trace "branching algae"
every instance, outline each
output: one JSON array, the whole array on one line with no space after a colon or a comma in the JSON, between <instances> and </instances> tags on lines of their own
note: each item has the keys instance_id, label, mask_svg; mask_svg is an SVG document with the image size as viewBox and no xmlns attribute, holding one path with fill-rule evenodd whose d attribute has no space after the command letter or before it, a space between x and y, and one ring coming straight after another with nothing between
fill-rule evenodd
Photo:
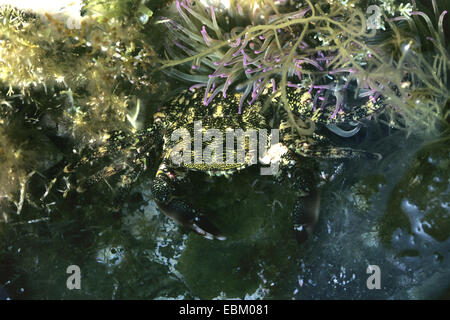
<instances>
[{"instance_id":1,"label":"branching algae","mask_svg":"<svg viewBox=\"0 0 450 320\"><path fill-rule=\"evenodd\" d=\"M170 37L165 49L170 60L163 61L162 69L182 65L180 69L172 69L167 73L192 82L197 82L196 86L206 86L204 104L208 104L214 96L220 93L225 97L229 91L229 87L235 85L237 90L243 92L240 102L240 112L244 106L244 101L250 96L249 106L258 98L265 88L270 87L275 95L280 94L289 119L300 134L311 134L314 130L314 123L309 119L294 119L286 94L286 87L309 88L304 100L309 102L309 109L321 109L328 104L334 104L334 110L329 118L330 124L343 109L346 92L355 86L355 80L366 70L365 66L369 58L382 60L380 56L366 45L363 40L374 33L367 30L365 15L355 6L354 1L346 3L323 1L301 1L294 4L266 1L231 1L229 10L221 10L213 6L205 7L200 2L178 1L175 5L180 17L178 20L166 18L159 21L168 27ZM357 97L371 97L374 103L380 94L371 87L359 85Z\"/></svg>"},{"instance_id":2,"label":"branching algae","mask_svg":"<svg viewBox=\"0 0 450 320\"><path fill-rule=\"evenodd\" d=\"M375 26L381 30L368 29L365 12L358 9L370 5L365 1L301 1L296 2L280 1L230 1L227 9L212 0L209 6L202 5L207 1L195 1L181 0L174 5L178 15L172 13L173 18L161 18L159 22L167 27L169 37L165 46L167 59L161 61L162 67L168 74L193 83L193 87L205 87L203 104L207 105L217 94L227 95L232 87L241 92L240 112L249 96L249 105L258 98L265 88L271 87L274 95L281 93L282 100L290 121L300 134L311 134L314 130L312 119L294 119L286 95L286 87L309 88L305 101L310 100L309 109L317 110L332 102L336 107L330 118L330 123L343 108L345 97L369 97L375 104L381 97L389 107L390 125L416 131L420 136L435 131L436 124L447 117L443 111L448 95L447 71L449 54L445 47L443 24L446 10L439 14L437 4L433 1L434 13L438 20L434 24L427 15L417 9L416 4L397 4L393 1L377 1L383 19ZM418 34L424 34L423 39L416 39ZM424 42L433 43L432 48Z\"/></svg>"},{"instance_id":3,"label":"branching algae","mask_svg":"<svg viewBox=\"0 0 450 320\"><path fill-rule=\"evenodd\" d=\"M49 14L44 17L8 6L0 6L0 195L1 204L13 203L16 211L20 212L27 199L26 185L29 178L43 168L39 164L43 162L42 147L32 137L45 136L44 132L68 140L76 152L86 146L102 143L109 131L126 128L126 116L136 99L139 89L155 90L157 85L149 80L154 63L154 51L148 39L148 24L154 12L169 1L156 1L147 6L144 1L119 0L106 1L86 1L83 11L84 16L78 25L69 25ZM72 154L72 147L63 151Z\"/></svg>"}]
</instances>

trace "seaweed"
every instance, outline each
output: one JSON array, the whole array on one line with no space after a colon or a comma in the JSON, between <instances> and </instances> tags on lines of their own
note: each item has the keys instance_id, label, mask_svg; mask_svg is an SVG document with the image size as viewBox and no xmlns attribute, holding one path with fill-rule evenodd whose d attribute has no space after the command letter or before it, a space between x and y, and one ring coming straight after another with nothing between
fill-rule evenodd
<instances>
[{"instance_id":1,"label":"seaweed","mask_svg":"<svg viewBox=\"0 0 450 320\"><path fill-rule=\"evenodd\" d=\"M382 18L376 25L377 29L368 30L365 13L358 8L368 5L367 1L302 1L298 2L278 1L229 1L229 8L223 8L216 2L209 6L204 6L202 1L181 0L174 5L178 15L172 13L170 18L162 17L159 22L167 27L168 35L165 50L166 57L160 59L161 69L170 75L191 83L193 87L205 87L204 104L208 104L214 96L220 93L225 97L233 85L236 92L241 92L240 111L247 101L250 106L266 88L272 88L273 94L280 93L282 102L292 126L301 134L312 134L314 127L312 119L295 119L286 97L287 87L309 89L310 109L322 108L327 103L336 103L335 111L331 117L342 111L344 93L356 82L355 97L369 97L373 103L381 102L386 105L388 125L422 136L437 135L439 124L448 120L448 111L444 110L448 100L448 87L447 72L449 64L449 54L445 46L443 25L447 11L439 12L437 4L433 0L434 22L415 3L407 4L392 1L379 1Z\"/></svg>"},{"instance_id":2,"label":"seaweed","mask_svg":"<svg viewBox=\"0 0 450 320\"><path fill-rule=\"evenodd\" d=\"M204 7L201 2L177 1L176 6L180 19L163 18L158 22L166 25L169 32L169 41L166 45L167 59L161 59L162 69L170 68L168 73L188 81L197 82L196 86L206 86L204 104L208 104L214 96L221 92L225 97L229 87L233 85L239 91L243 91L240 102L241 110L248 96L249 105L258 98L265 88L272 88L274 96L279 90L284 108L292 125L301 134L312 134L315 124L309 119L295 119L286 97L286 87L306 88L313 99L312 108L318 108L317 102L319 98L325 103L330 95L335 97L335 111L331 117L341 111L344 103L340 97L357 75L366 72L367 59L375 59L381 62L381 57L364 43L364 39L372 36L375 32L367 30L365 14L355 6L357 1L342 2L316 1L314 4L308 0L293 4L286 1L238 1L231 1L227 11L214 6ZM373 96L376 92L370 87L359 87L360 95Z\"/></svg>"},{"instance_id":3,"label":"seaweed","mask_svg":"<svg viewBox=\"0 0 450 320\"><path fill-rule=\"evenodd\" d=\"M450 96L448 77L450 65L450 52L446 44L444 29L444 18L448 21L447 10L440 12L437 2L433 0L433 13L427 14L416 6L408 15L390 18L383 12L384 19L387 23L387 31L378 35L384 39L375 44L369 44L374 51L383 52L383 58L379 64L373 66L370 72L363 80L368 82L383 94L388 105L388 119L387 124L397 129L404 130L409 134L413 133L422 137L437 137L442 130L448 130L449 111L448 107ZM441 6L445 8L445 3L440 2ZM450 4L447 0L447 9Z\"/></svg>"},{"instance_id":4,"label":"seaweed","mask_svg":"<svg viewBox=\"0 0 450 320\"><path fill-rule=\"evenodd\" d=\"M116 130L134 130L127 122L127 115L137 102L141 91L155 91L158 85L149 77L154 65L155 54L151 43L148 39L148 20L152 18L154 10L158 10L170 1L153 2L149 7L142 0L86 1L79 24L70 24L59 16L47 13L39 14L4 5L0 7L0 203L5 221L9 212L21 213L24 204L33 202L27 186L31 178L40 177L45 186L41 188L42 192L48 192L53 182L51 176L47 177L45 171L55 164L55 158L51 162L46 155L47 149L68 159L87 147L103 144L108 132ZM51 141L43 143L49 136ZM59 151L54 151L56 143Z\"/></svg>"}]
</instances>

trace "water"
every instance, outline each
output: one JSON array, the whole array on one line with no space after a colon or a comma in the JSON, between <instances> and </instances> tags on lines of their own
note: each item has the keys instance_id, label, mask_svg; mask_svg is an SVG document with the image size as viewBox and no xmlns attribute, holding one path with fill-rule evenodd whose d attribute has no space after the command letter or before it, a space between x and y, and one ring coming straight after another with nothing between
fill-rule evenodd
<instances>
[{"instance_id":1,"label":"water","mask_svg":"<svg viewBox=\"0 0 450 320\"><path fill-rule=\"evenodd\" d=\"M425 145L413 138L394 132L385 132L374 126L363 131L349 143L384 154L382 161L351 160L322 163L323 168L343 165L342 174L322 188L321 216L313 237L305 244L299 247L292 233L290 211L295 199L293 194L268 177L261 177L257 166L230 178L207 178L201 174L194 174L185 195L187 199L205 212L228 237L226 241L210 241L188 232L158 212L150 192L151 170L133 190L121 213L114 214L104 209L109 191L75 195L39 214L31 208L25 208L21 215L12 217L8 224L0 223L0 281L12 299L173 299L197 298L206 299L237 298L244 299L414 299L437 298L449 293L450 275L449 147L445 142ZM81 290L68 290L66 268L77 264L81 270ZM369 290L367 286L367 265L378 265L381 273L381 289Z\"/></svg>"},{"instance_id":2,"label":"water","mask_svg":"<svg viewBox=\"0 0 450 320\"><path fill-rule=\"evenodd\" d=\"M290 213L295 199L294 194L268 177L260 176L258 167L250 168L228 179L220 178L211 179L199 174L192 174L191 184L185 188L185 198L205 212L227 237L227 241L208 241L180 227L159 212L149 190L158 162L155 158L149 163L150 169L135 186L119 212L111 210L112 194L109 186L101 183L88 192L78 194L73 192L64 197L56 186L48 196L45 210L38 209L26 202L20 215L9 214L7 223L0 221L0 297L5 297L4 288L12 299L220 299L228 298L249 299L421 299L450 297L450 231L449 148L448 141L422 143L416 138L375 125L370 125L352 138L342 142L347 145L384 154L381 161L354 160L325 161L321 164L325 174L330 174L332 168L341 167L343 172L321 189L321 216L312 238L301 246L295 241ZM41 130L19 127L21 135L32 136L30 145L37 147L39 158L36 170L48 173L47 178L36 173L29 184L31 194L37 197L43 196L53 166L73 150L67 150L67 139L59 136L59 141L50 139ZM81 273L81 289L68 290L68 266L79 266ZM371 273L366 271L369 265L377 265L380 271L380 289L369 289L367 285ZM150 12L138 11L139 17L144 25L150 18ZM156 94L162 99L168 90L162 82ZM150 97L145 103L155 109L159 106ZM53 126L50 118L42 121L44 128ZM146 93L132 91L132 95L140 96ZM64 131L64 124L53 125ZM155 110L147 110L147 117ZM3 206L1 210L14 209Z\"/></svg>"}]
</instances>

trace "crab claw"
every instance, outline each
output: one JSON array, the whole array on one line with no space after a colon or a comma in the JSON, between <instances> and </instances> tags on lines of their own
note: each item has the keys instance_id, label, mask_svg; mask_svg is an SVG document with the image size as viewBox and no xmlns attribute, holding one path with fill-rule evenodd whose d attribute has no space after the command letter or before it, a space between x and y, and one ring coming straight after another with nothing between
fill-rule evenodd
<instances>
[{"instance_id":1,"label":"crab claw","mask_svg":"<svg viewBox=\"0 0 450 320\"><path fill-rule=\"evenodd\" d=\"M173 181L173 175L169 172L165 170L158 174L152 184L152 192L156 203L161 212L179 224L188 228L207 239L214 240L212 239L226 240L226 237L222 235L218 228L213 225L203 214L199 213L186 202L173 196L175 189Z\"/></svg>"},{"instance_id":2,"label":"crab claw","mask_svg":"<svg viewBox=\"0 0 450 320\"><path fill-rule=\"evenodd\" d=\"M202 236L207 239L212 240L216 239L221 240L226 240L226 237L221 234L218 228L213 225L204 215L196 213L196 212L190 205L183 201L178 199L174 199L169 202L164 202L156 201L159 209L167 216L179 224L184 226L192 230L196 233Z\"/></svg>"}]
</instances>

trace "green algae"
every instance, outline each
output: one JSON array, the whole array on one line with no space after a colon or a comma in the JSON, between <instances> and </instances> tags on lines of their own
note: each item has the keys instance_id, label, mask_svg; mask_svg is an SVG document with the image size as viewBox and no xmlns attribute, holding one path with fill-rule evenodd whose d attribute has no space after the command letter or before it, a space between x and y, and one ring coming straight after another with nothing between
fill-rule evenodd
<instances>
[{"instance_id":1,"label":"green algae","mask_svg":"<svg viewBox=\"0 0 450 320\"><path fill-rule=\"evenodd\" d=\"M448 187L450 179L449 170L450 165L449 160L450 151L447 138L431 144L419 151L416 158L408 171L402 179L395 187L388 201L386 213L380 221L380 234L382 242L386 245L390 245L394 233L398 228L405 229L410 233L413 232L408 210L411 208L405 207L404 202L407 201L421 212L420 216L414 219L420 219L423 225L424 231L438 241L444 241L449 238L450 232L449 225L450 221L450 217L448 209L448 204L450 200L448 192Z\"/></svg>"},{"instance_id":2,"label":"green algae","mask_svg":"<svg viewBox=\"0 0 450 320\"><path fill-rule=\"evenodd\" d=\"M244 298L254 294L254 298L263 298L271 295L280 285L280 279L286 270L294 267L288 252L288 248L295 248L296 244L291 226L290 208L293 204L294 194L288 190L283 193L278 192L279 185L273 183L268 179L257 175L258 169L250 168L249 172L234 175L231 180L221 179L216 179L214 185L204 185L197 190L198 197L191 197L191 200L207 212L214 212L210 217L228 238L225 242L207 241L196 235L190 235L177 268L183 275L187 285L195 296L206 299L218 297L225 298ZM218 200L212 204L205 200L213 197ZM201 182L197 181L194 185L201 186ZM267 196L272 194L277 196Z\"/></svg>"},{"instance_id":3,"label":"green algae","mask_svg":"<svg viewBox=\"0 0 450 320\"><path fill-rule=\"evenodd\" d=\"M151 43L154 33L141 19L143 14L149 17L159 11L168 1L154 1L147 7L144 1L119 0L118 1L86 1L79 25L71 25L67 22L49 14L43 16L4 5L0 6L0 61L0 206L4 209L3 220L7 220L10 213L20 213L24 205L38 207L42 205L29 188L31 177L34 183L41 183L42 194L37 198L46 197L55 182L52 175L46 176L48 170L62 158L66 161L86 147L101 142L108 133L114 130L134 130L125 120L133 107L138 104L138 95L148 97L150 92L158 86L149 76L153 69L155 54ZM145 94L138 93L145 90Z\"/></svg>"}]
</instances>

